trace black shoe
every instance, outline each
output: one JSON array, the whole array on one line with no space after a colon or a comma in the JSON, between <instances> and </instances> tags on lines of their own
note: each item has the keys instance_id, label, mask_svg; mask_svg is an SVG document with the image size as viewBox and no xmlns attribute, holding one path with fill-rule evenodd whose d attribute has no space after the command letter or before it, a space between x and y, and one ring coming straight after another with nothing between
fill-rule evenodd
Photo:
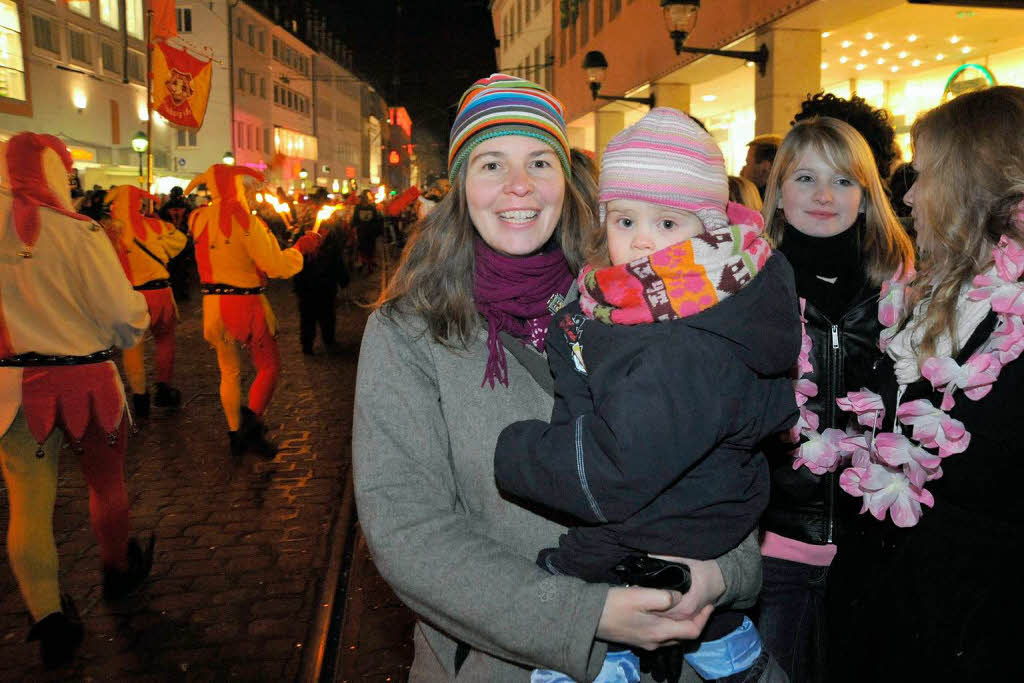
<instances>
[{"instance_id":1,"label":"black shoe","mask_svg":"<svg viewBox=\"0 0 1024 683\"><path fill-rule=\"evenodd\" d=\"M154 400L154 406L176 409L181 406L181 392L167 384L159 381L156 385L156 390Z\"/></svg>"},{"instance_id":2,"label":"black shoe","mask_svg":"<svg viewBox=\"0 0 1024 683\"><path fill-rule=\"evenodd\" d=\"M141 394L132 394L132 399L135 417L141 419L149 418L150 412L150 396L149 392Z\"/></svg>"},{"instance_id":3,"label":"black shoe","mask_svg":"<svg viewBox=\"0 0 1024 683\"><path fill-rule=\"evenodd\" d=\"M303 347L301 352L305 355L314 355L314 352L312 347Z\"/></svg>"},{"instance_id":4,"label":"black shoe","mask_svg":"<svg viewBox=\"0 0 1024 683\"><path fill-rule=\"evenodd\" d=\"M130 539L127 552L128 567L123 570L108 567L104 568L103 596L107 600L116 600L133 592L142 584L149 574L152 568L155 542L155 538L152 534L148 540L144 551L137 538Z\"/></svg>"},{"instance_id":5,"label":"black shoe","mask_svg":"<svg viewBox=\"0 0 1024 683\"><path fill-rule=\"evenodd\" d=\"M330 355L340 355L344 353L344 349L340 345L335 342L331 342L326 344L325 343L327 354Z\"/></svg>"},{"instance_id":6,"label":"black shoe","mask_svg":"<svg viewBox=\"0 0 1024 683\"><path fill-rule=\"evenodd\" d=\"M248 408L242 407L242 424L239 431L243 442L244 451L252 452L266 458L273 458L277 452L277 446L266 438L267 428L259 417Z\"/></svg>"},{"instance_id":7,"label":"black shoe","mask_svg":"<svg viewBox=\"0 0 1024 683\"><path fill-rule=\"evenodd\" d=\"M243 456L245 451L245 444L240 431L228 431L229 438L230 452L232 457L237 458Z\"/></svg>"},{"instance_id":8,"label":"black shoe","mask_svg":"<svg viewBox=\"0 0 1024 683\"><path fill-rule=\"evenodd\" d=\"M31 626L27 640L29 642L39 640L41 656L44 666L48 669L58 668L70 664L78 647L83 639L84 629L76 607L69 596L63 595L61 599L62 612L53 612Z\"/></svg>"}]
</instances>

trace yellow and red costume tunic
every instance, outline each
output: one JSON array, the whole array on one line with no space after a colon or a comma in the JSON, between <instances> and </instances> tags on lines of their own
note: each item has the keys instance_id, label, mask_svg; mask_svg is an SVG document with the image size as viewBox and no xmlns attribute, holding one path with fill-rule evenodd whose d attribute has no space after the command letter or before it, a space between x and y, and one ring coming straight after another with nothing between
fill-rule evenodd
<instances>
[{"instance_id":1,"label":"yellow and red costume tunic","mask_svg":"<svg viewBox=\"0 0 1024 683\"><path fill-rule=\"evenodd\" d=\"M182 251L187 243L187 236L159 218L143 216L143 199L154 201L158 199L134 186L121 185L108 192L106 199L110 206L111 216L121 228L117 238L117 246L125 273L134 288L145 296L150 316L150 330L156 346L156 382L169 384L173 374L175 354L175 331L178 315L171 288L167 266L168 261ZM141 343L124 351L123 358L129 386L134 394L145 394L146 386L143 347Z\"/></svg>"},{"instance_id":2,"label":"yellow and red costume tunic","mask_svg":"<svg viewBox=\"0 0 1024 683\"><path fill-rule=\"evenodd\" d=\"M89 487L91 516L105 567L123 570L127 564L129 517L123 470L126 427L124 392L112 357L112 347L134 347L150 323L145 300L125 278L112 245L98 224L72 211L67 176L73 163L65 145L54 136L20 133L0 147L0 176L9 187L0 187L0 463L9 493L10 509L8 548L11 567L34 620L61 611L56 554L52 525L57 481L57 458L63 436L72 441Z\"/></svg>"},{"instance_id":3,"label":"yellow and red costume tunic","mask_svg":"<svg viewBox=\"0 0 1024 683\"><path fill-rule=\"evenodd\" d=\"M240 349L246 346L257 373L249 392L248 408L260 417L270 400L280 372L280 355L276 339L277 323L264 292L268 278L289 278L303 268L303 254L315 249L319 243L319 236L300 240L294 247L282 250L264 222L250 212L243 183L246 178L255 183L263 183L262 175L248 168L217 164L192 181L186 193L204 182L213 199L210 204L195 211L189 216L189 229L194 243L203 299L204 337L216 350L221 373L220 394L230 432L237 432L241 424Z\"/></svg>"}]
</instances>

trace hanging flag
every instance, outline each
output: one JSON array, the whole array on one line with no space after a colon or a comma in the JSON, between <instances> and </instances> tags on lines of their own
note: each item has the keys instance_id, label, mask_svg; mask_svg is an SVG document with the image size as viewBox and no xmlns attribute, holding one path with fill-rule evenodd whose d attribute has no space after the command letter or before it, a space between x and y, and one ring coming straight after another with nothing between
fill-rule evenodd
<instances>
[{"instance_id":1,"label":"hanging flag","mask_svg":"<svg viewBox=\"0 0 1024 683\"><path fill-rule=\"evenodd\" d=\"M185 50L171 46L160 40L155 42L152 53L153 93L152 107L170 123L178 127L197 130L202 126L206 111L211 86L212 68L210 60L197 57Z\"/></svg>"},{"instance_id":2,"label":"hanging flag","mask_svg":"<svg viewBox=\"0 0 1024 683\"><path fill-rule=\"evenodd\" d=\"M175 0L150 0L150 9L153 13L152 33L151 40L162 38L171 38L177 35L176 15Z\"/></svg>"}]
</instances>

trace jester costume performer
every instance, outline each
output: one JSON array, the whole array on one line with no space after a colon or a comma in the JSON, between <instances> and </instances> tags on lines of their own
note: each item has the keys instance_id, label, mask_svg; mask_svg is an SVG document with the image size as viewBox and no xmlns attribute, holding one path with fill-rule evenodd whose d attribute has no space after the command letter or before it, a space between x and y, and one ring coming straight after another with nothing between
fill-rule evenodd
<instances>
[{"instance_id":1,"label":"jester costume performer","mask_svg":"<svg viewBox=\"0 0 1024 683\"><path fill-rule=\"evenodd\" d=\"M33 621L28 639L40 641L43 662L52 668L69 662L82 637L82 626L70 598L59 594L57 554L52 525L58 474L58 453L66 438L80 463L89 491L92 528L99 542L104 570L104 596L112 600L136 588L148 574L152 560L152 538L146 551L131 538L123 469L127 422L123 388L112 358L113 347L132 348L150 325L144 297L132 289L102 228L73 211L67 177L73 162L65 145L54 136L20 133L0 148L0 353L0 462L10 501L8 552L12 569Z\"/></svg>"},{"instance_id":2,"label":"jester costume performer","mask_svg":"<svg viewBox=\"0 0 1024 683\"><path fill-rule=\"evenodd\" d=\"M204 337L216 350L221 376L220 395L228 426L231 454L237 456L249 451L268 457L275 456L276 447L266 439L262 416L269 402L280 373L280 354L276 339L276 320L264 294L268 278L288 278L302 270L305 254L315 251L322 240L318 233L307 233L291 248L282 250L264 222L251 213L248 195L264 182L262 175L248 168L217 164L193 180L186 190L186 194L204 183L213 199L210 204L193 212L189 219L189 229L194 243L203 299ZM246 348L257 374L249 390L248 407L241 407L240 367L242 346Z\"/></svg>"},{"instance_id":3,"label":"jester costume performer","mask_svg":"<svg viewBox=\"0 0 1024 683\"><path fill-rule=\"evenodd\" d=\"M159 407L178 408L181 400L181 392L171 386L175 356L175 331L177 315L167 267L169 260L181 252L187 242L187 236L159 218L143 216L143 199L154 201L158 199L136 187L123 185L114 188L106 196L113 224L119 228L113 236L125 273L136 291L141 292L146 299L150 317L150 332L156 345L156 381L155 404ZM135 415L142 418L149 417L150 395L147 389L143 345L140 343L123 352L124 368L132 394Z\"/></svg>"}]
</instances>

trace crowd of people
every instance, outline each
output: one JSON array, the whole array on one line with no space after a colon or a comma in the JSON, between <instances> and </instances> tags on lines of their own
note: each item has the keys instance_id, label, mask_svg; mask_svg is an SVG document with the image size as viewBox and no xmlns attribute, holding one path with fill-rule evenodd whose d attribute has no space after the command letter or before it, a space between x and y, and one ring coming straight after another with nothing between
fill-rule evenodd
<instances>
[{"instance_id":1,"label":"crowd of people","mask_svg":"<svg viewBox=\"0 0 1024 683\"><path fill-rule=\"evenodd\" d=\"M569 146L562 104L540 85L498 73L471 85L459 102L450 136L447 180L379 206L367 192L333 209L325 190L297 203L280 190L262 202L263 177L250 169L217 164L163 201L131 186L71 197L69 151L57 137L22 132L0 147L0 461L11 504L8 554L47 667L70 662L84 633L73 600L60 592L52 524L59 445L68 440L84 472L103 566L103 596L114 601L141 585L153 564L154 539L133 536L123 470L128 424L150 412L151 395L141 344L150 336L156 347L152 404L173 409L182 402L173 381L176 296L188 296L187 270L199 278L205 339L216 352L229 453L275 456L262 419L281 373L276 321L265 293L268 278L292 278L299 305L301 350L312 354L318 329L328 351L335 347L335 298L353 271L373 272L381 238L404 248L367 321L358 368L352 441L358 515L378 569L415 613L413 680L660 682L990 680L1009 673L1015 630L1004 626L1024 607L1011 579L1023 521L1013 494L1022 472L1019 387L1024 332L1024 89L1002 85L963 94L923 114L912 126L913 164L901 167L888 116L857 97L809 96L786 134L754 138L741 175L728 177L720 147L700 122L673 108L656 108L608 142L600 163ZM244 402L239 370L246 355L257 372ZM130 399L113 362L120 348Z\"/></svg>"},{"instance_id":2,"label":"crowd of people","mask_svg":"<svg viewBox=\"0 0 1024 683\"><path fill-rule=\"evenodd\" d=\"M293 278L300 319L300 342L304 353L312 354L318 327L327 352L335 350L335 306L338 289L346 287L359 240L359 254L371 260L381 234L379 228L364 234L351 216L373 196L325 208L331 198L322 190L295 203L279 189L279 210L269 208L262 175L247 168L217 164L163 199L131 185L75 192L71 155L58 137L25 132L0 145L0 384L0 461L10 503L7 555L32 621L28 639L39 642L42 661L49 669L69 663L84 635L73 597L60 593L57 552L52 525L57 486L57 461L62 442L70 443L89 487L91 522L100 547L104 598L116 601L140 586L152 568L155 539L133 536L123 468L129 425L144 425L152 406L173 410L182 406L182 392L173 384L179 301L191 297L196 279L201 293L204 339L213 347L220 372L220 397L227 429L224 450L237 458L247 453L273 458L278 448L268 437L263 418L282 370L276 320L265 294L268 278ZM244 402L240 368L246 355L256 371ZM155 347L153 383L147 377L143 343L151 338ZM115 361L119 349L127 391ZM376 205L370 204L373 224L379 223Z\"/></svg>"},{"instance_id":3,"label":"crowd of people","mask_svg":"<svg viewBox=\"0 0 1024 683\"><path fill-rule=\"evenodd\" d=\"M1022 605L1010 577L1023 534L1012 490L1022 475L1018 356L1024 349L1024 141L1024 88L1002 86L966 93L922 115L912 128L914 165L900 168L889 118L857 97L809 96L788 133L754 139L742 175L730 180L714 138L682 111L656 108L607 144L599 173L568 145L561 103L535 83L499 73L472 84L459 103L449 145L450 193L420 220L366 327L358 371L353 442L355 488L360 520L378 569L417 616L411 679L429 681L813 681L992 680L1012 672L1013 619Z\"/></svg>"}]
</instances>

